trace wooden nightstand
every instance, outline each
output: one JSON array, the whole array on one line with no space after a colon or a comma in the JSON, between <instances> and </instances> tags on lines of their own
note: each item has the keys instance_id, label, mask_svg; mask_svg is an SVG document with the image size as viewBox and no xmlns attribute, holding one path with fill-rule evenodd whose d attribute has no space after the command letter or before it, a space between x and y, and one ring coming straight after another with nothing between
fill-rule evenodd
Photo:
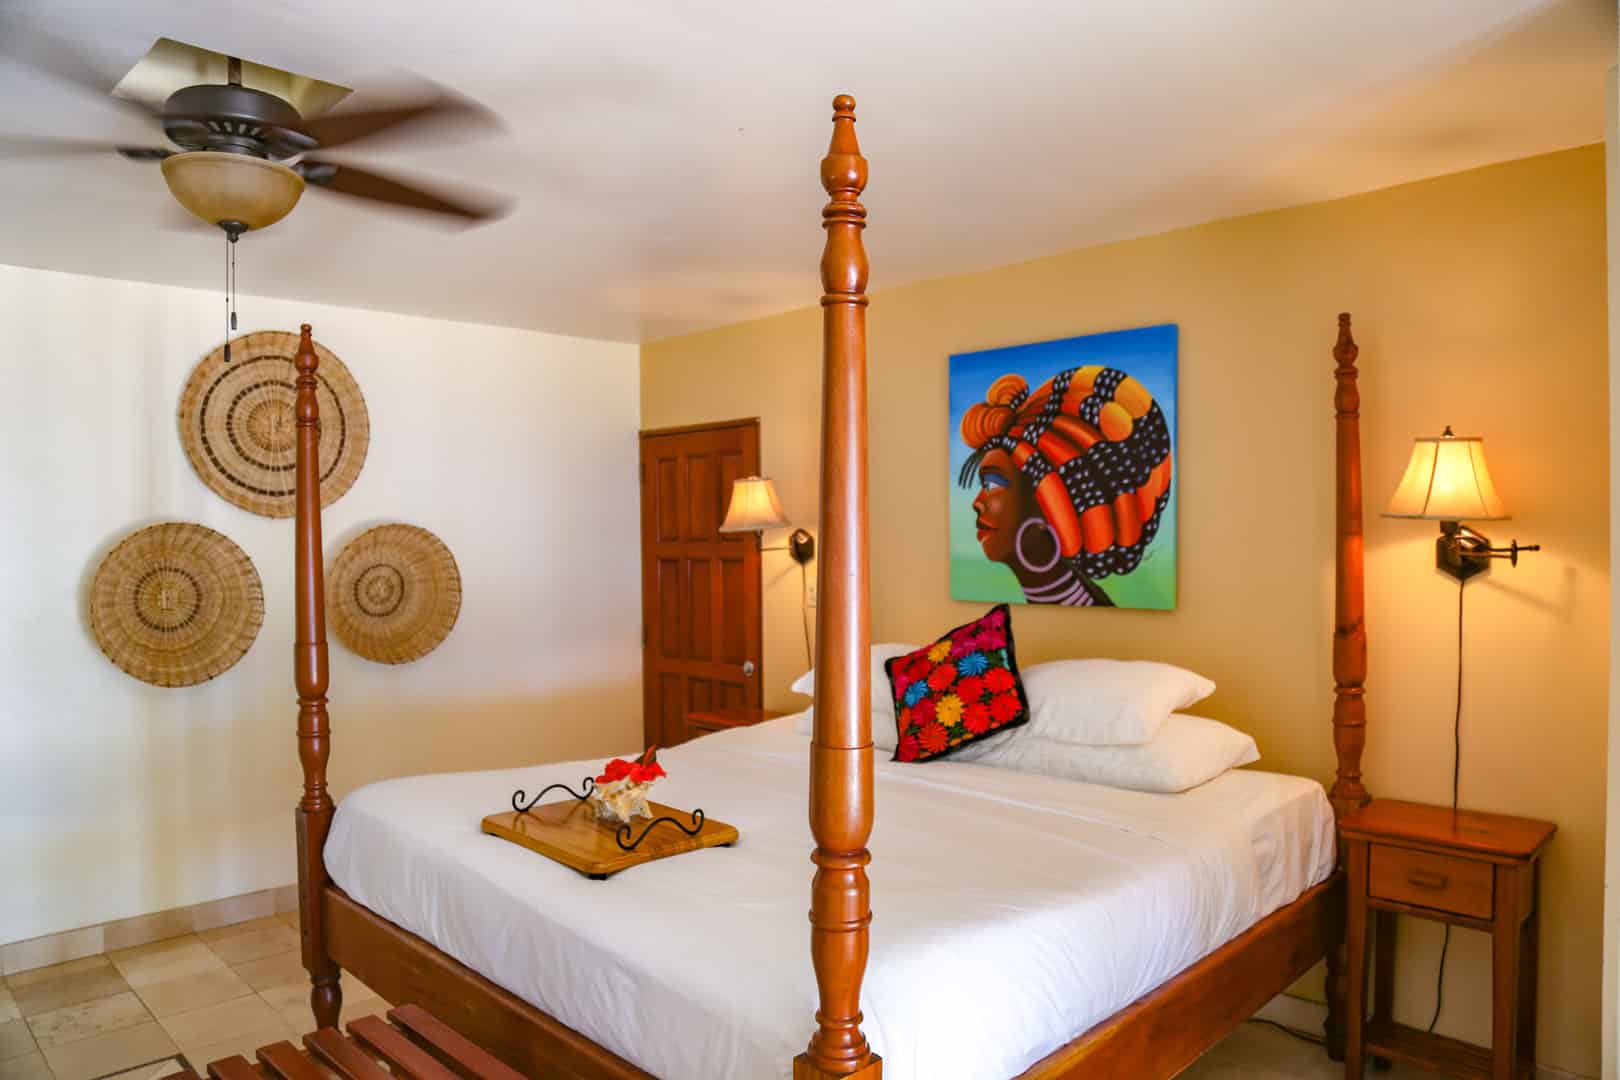
<instances>
[{"instance_id":1,"label":"wooden nightstand","mask_svg":"<svg viewBox=\"0 0 1620 1080\"><path fill-rule=\"evenodd\" d=\"M760 723L786 714L781 712L754 708L718 708L687 712L684 718L685 739L689 740L704 735L723 730Z\"/></svg>"},{"instance_id":2,"label":"wooden nightstand","mask_svg":"<svg viewBox=\"0 0 1620 1080\"><path fill-rule=\"evenodd\" d=\"M1349 904L1347 935L1348 1016L1345 1061L1347 1079L1360 1080L1366 1056L1393 1059L1456 1077L1513 1080L1534 1075L1539 904L1537 900L1540 855L1557 827L1547 822L1391 800L1377 800L1341 819L1340 830L1348 866ZM1394 1023L1392 1016L1396 914L1410 915L1490 933L1493 941L1492 1047L1487 1049ZM1368 1020L1366 1002L1370 912L1376 918L1373 1008Z\"/></svg>"}]
</instances>

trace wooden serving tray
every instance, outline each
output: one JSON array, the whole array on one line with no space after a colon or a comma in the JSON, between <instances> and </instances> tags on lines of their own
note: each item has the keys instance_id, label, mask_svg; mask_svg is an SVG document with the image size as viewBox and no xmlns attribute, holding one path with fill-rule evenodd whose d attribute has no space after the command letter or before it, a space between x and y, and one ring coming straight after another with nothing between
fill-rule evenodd
<instances>
[{"instance_id":1,"label":"wooden serving tray","mask_svg":"<svg viewBox=\"0 0 1620 1080\"><path fill-rule=\"evenodd\" d=\"M739 838L738 829L721 821L706 819L697 835L689 836L670 823L659 824L634 851L625 851L618 845L616 826L596 820L593 808L585 802L567 798L537 806L524 814L512 810L484 817L481 824L482 832L516 843L595 879L603 879L628 868L665 857L709 847L733 845ZM648 801L655 818L668 816L688 825L692 817L687 812ZM638 819L632 823L633 836L640 836L651 819Z\"/></svg>"}]
</instances>

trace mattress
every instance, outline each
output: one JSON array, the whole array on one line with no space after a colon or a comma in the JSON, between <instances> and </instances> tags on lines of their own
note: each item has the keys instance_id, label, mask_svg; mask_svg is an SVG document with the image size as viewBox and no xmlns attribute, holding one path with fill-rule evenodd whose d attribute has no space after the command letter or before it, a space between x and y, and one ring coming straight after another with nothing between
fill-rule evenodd
<instances>
[{"instance_id":1,"label":"mattress","mask_svg":"<svg viewBox=\"0 0 1620 1080\"><path fill-rule=\"evenodd\" d=\"M1239 769L1184 794L1149 794L947 760L920 766L878 762L870 876L874 919L863 999L864 1027L891 1080L1001 1080L1013 1076L1214 950L1330 874L1334 861L1332 812L1320 784L1296 777ZM324 854L329 874L350 896L630 1062L665 1080L753 1080L786 1076L812 1031L817 992L808 956L809 832L806 807L808 741L789 718L716 734L662 752L661 803L705 811L740 828L739 844L672 857L597 882L478 829L481 816L507 808L513 789L577 782L595 768L583 763L395 779L365 786L341 801Z\"/></svg>"}]
</instances>

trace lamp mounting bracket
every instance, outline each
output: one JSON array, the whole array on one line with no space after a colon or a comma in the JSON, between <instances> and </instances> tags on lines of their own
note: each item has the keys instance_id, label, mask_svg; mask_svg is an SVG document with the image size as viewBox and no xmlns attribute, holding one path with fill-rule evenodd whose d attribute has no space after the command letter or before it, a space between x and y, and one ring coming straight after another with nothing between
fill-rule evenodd
<instances>
[{"instance_id":1,"label":"lamp mounting bracket","mask_svg":"<svg viewBox=\"0 0 1620 1080\"><path fill-rule=\"evenodd\" d=\"M1510 565L1516 566L1520 553L1541 551L1540 544L1522 545L1515 539L1506 547L1493 546L1488 537L1458 521L1441 521L1440 534L1436 542L1436 565L1439 570L1463 582L1488 568L1492 559L1504 558L1509 560Z\"/></svg>"}]
</instances>

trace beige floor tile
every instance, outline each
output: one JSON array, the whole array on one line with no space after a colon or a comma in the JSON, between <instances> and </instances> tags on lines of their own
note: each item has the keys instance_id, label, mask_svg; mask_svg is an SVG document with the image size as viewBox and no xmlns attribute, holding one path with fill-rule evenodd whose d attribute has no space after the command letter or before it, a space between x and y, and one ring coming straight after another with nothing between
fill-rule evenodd
<instances>
[{"instance_id":1,"label":"beige floor tile","mask_svg":"<svg viewBox=\"0 0 1620 1080\"><path fill-rule=\"evenodd\" d=\"M270 987L287 984L308 985L308 975L303 966L301 952L297 949L236 965L232 970L257 992Z\"/></svg>"},{"instance_id":2,"label":"beige floor tile","mask_svg":"<svg viewBox=\"0 0 1620 1080\"><path fill-rule=\"evenodd\" d=\"M209 1063L229 1056L240 1055L252 1062L256 1060L256 1052L259 1047L281 1041L288 1041L297 1046L302 1046L299 1036L286 1023L279 1022L262 1029L244 1033L199 1046L187 1051L187 1058L198 1072L205 1073Z\"/></svg>"},{"instance_id":3,"label":"beige floor tile","mask_svg":"<svg viewBox=\"0 0 1620 1080\"><path fill-rule=\"evenodd\" d=\"M9 989L0 985L0 1023L17 1019L22 1015Z\"/></svg>"},{"instance_id":4,"label":"beige floor tile","mask_svg":"<svg viewBox=\"0 0 1620 1080\"><path fill-rule=\"evenodd\" d=\"M277 919L271 919L272 925L208 941L207 946L225 962L235 965L244 963L300 948L300 935Z\"/></svg>"},{"instance_id":5,"label":"beige floor tile","mask_svg":"<svg viewBox=\"0 0 1620 1080\"><path fill-rule=\"evenodd\" d=\"M152 1019L146 1008L131 990L119 994L34 1015L26 1020L38 1046L42 1050L132 1027Z\"/></svg>"},{"instance_id":6,"label":"beige floor tile","mask_svg":"<svg viewBox=\"0 0 1620 1080\"><path fill-rule=\"evenodd\" d=\"M163 1060L142 1065L103 1079L105 1080L158 1080L184 1070L186 1065L178 1058L168 1058Z\"/></svg>"},{"instance_id":7,"label":"beige floor tile","mask_svg":"<svg viewBox=\"0 0 1620 1080\"><path fill-rule=\"evenodd\" d=\"M18 1011L25 1017L118 994L130 989L121 974L109 964L103 963L97 966L76 970L69 974L41 981L30 981L25 985L12 987L11 992Z\"/></svg>"},{"instance_id":8,"label":"beige floor tile","mask_svg":"<svg viewBox=\"0 0 1620 1080\"><path fill-rule=\"evenodd\" d=\"M160 1019L161 1023L181 1049L189 1055L193 1048L250 1032L277 1026L283 1022L276 1010L258 996L249 996Z\"/></svg>"},{"instance_id":9,"label":"beige floor tile","mask_svg":"<svg viewBox=\"0 0 1620 1080\"><path fill-rule=\"evenodd\" d=\"M264 990L260 996L275 1009L282 1019L293 1026L300 1034L315 1030L316 1024L309 1002L309 989L307 985L285 985ZM351 986L346 986L340 1013L340 1025L346 1025L349 1021L363 1016L384 1014L389 1006L379 997L369 992L359 993Z\"/></svg>"},{"instance_id":10,"label":"beige floor tile","mask_svg":"<svg viewBox=\"0 0 1620 1080\"><path fill-rule=\"evenodd\" d=\"M18 1019L0 1025L0 1060L11 1060L35 1052L36 1044L25 1021Z\"/></svg>"},{"instance_id":11,"label":"beige floor tile","mask_svg":"<svg viewBox=\"0 0 1620 1080\"><path fill-rule=\"evenodd\" d=\"M210 974L226 970L226 966L197 936L189 935L109 954L110 959L133 988L138 987L185 977Z\"/></svg>"},{"instance_id":12,"label":"beige floor tile","mask_svg":"<svg viewBox=\"0 0 1620 1080\"><path fill-rule=\"evenodd\" d=\"M106 956L98 954L6 975L5 984L13 990L23 988L35 984L89 971L103 970L110 966Z\"/></svg>"},{"instance_id":13,"label":"beige floor tile","mask_svg":"<svg viewBox=\"0 0 1620 1080\"><path fill-rule=\"evenodd\" d=\"M253 989L230 969L222 966L221 970L192 975L146 984L137 988L136 992L154 1016L162 1018L230 1001L251 994Z\"/></svg>"},{"instance_id":14,"label":"beige floor tile","mask_svg":"<svg viewBox=\"0 0 1620 1080\"><path fill-rule=\"evenodd\" d=\"M0 1061L0 1080L54 1080L42 1053L34 1052L21 1057Z\"/></svg>"},{"instance_id":15,"label":"beige floor tile","mask_svg":"<svg viewBox=\"0 0 1620 1080\"><path fill-rule=\"evenodd\" d=\"M157 1022L148 1022L138 1026L47 1049L43 1052L56 1080L91 1080L173 1055L178 1051L173 1041Z\"/></svg>"}]
</instances>

